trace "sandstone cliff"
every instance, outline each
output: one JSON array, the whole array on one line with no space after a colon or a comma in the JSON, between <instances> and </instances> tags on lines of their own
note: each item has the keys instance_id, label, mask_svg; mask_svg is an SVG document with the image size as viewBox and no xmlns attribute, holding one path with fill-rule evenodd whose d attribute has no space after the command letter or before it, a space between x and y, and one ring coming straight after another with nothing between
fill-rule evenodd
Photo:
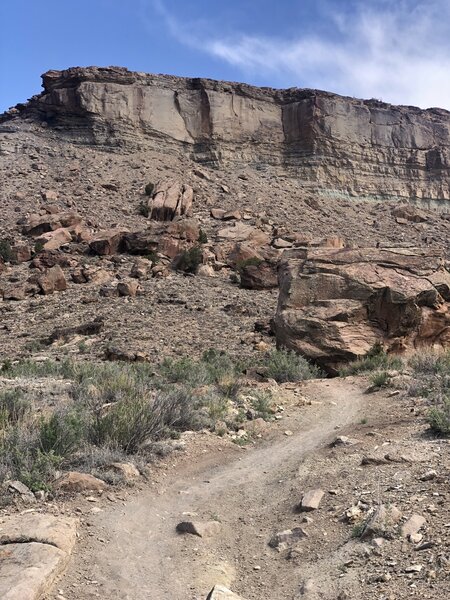
<instances>
[{"instance_id":1,"label":"sandstone cliff","mask_svg":"<svg viewBox=\"0 0 450 600\"><path fill-rule=\"evenodd\" d=\"M375 100L360 100L315 90L297 89L278 90L202 79L191 79L131 72L119 67L102 68L90 67L47 72L43 77L44 92L4 116L2 120L22 117L43 120L60 135L76 143L135 149L166 147L184 151L194 160L212 165L229 164L246 164L260 170L269 165L278 167L281 174L297 178L313 189L329 195L348 195L364 197L404 198L436 205L450 199L450 112L437 108L422 110L412 107L394 106Z\"/></svg>"}]
</instances>

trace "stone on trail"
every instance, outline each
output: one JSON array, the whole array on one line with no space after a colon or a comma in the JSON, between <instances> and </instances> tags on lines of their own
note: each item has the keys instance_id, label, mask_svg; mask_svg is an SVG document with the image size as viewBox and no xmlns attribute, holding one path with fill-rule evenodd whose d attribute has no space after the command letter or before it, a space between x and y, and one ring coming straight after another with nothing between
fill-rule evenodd
<instances>
[{"instance_id":1,"label":"stone on trail","mask_svg":"<svg viewBox=\"0 0 450 600\"><path fill-rule=\"evenodd\" d=\"M294 544L299 540L303 538L308 537L308 535L304 529L300 527L295 527L295 528L279 532L274 535L269 542L269 546L276 549L281 550L286 548Z\"/></svg>"},{"instance_id":2,"label":"stone on trail","mask_svg":"<svg viewBox=\"0 0 450 600\"><path fill-rule=\"evenodd\" d=\"M185 521L179 523L176 527L176 531L181 534L186 533L198 536L203 538L207 537L211 537L215 535L220 532L221 528L221 524L217 521L210 521L202 523L202 522Z\"/></svg>"},{"instance_id":3,"label":"stone on trail","mask_svg":"<svg viewBox=\"0 0 450 600\"><path fill-rule=\"evenodd\" d=\"M306 512L311 511L318 509L321 501L324 495L324 491L320 489L315 489L307 492L303 497L298 509L302 512Z\"/></svg>"},{"instance_id":4,"label":"stone on trail","mask_svg":"<svg viewBox=\"0 0 450 600\"><path fill-rule=\"evenodd\" d=\"M339 436L329 445L332 447L347 446L351 446L359 443L359 440L350 438L347 436L341 435L343 436Z\"/></svg>"},{"instance_id":5,"label":"stone on trail","mask_svg":"<svg viewBox=\"0 0 450 600\"><path fill-rule=\"evenodd\" d=\"M422 516L418 514L414 514L401 526L401 535L406 538L415 534L426 524L426 519Z\"/></svg>"},{"instance_id":6,"label":"stone on trail","mask_svg":"<svg viewBox=\"0 0 450 600\"><path fill-rule=\"evenodd\" d=\"M245 600L241 597L232 592L228 589L221 585L216 585L211 591L205 600Z\"/></svg>"}]
</instances>

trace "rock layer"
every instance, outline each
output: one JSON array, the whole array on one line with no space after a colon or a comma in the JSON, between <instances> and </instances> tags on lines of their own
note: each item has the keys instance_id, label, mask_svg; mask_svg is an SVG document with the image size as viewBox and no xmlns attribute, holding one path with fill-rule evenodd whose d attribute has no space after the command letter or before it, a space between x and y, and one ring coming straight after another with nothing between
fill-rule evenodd
<instances>
[{"instance_id":1,"label":"rock layer","mask_svg":"<svg viewBox=\"0 0 450 600\"><path fill-rule=\"evenodd\" d=\"M18 108L21 115L44 121L61 135L78 143L117 147L178 147L198 161L216 165L226 162L262 169L267 165L279 166L281 173L299 178L313 188L328 194L403 198L441 202L450 198L450 112L436 108L424 110L412 107L395 106L376 100L360 100L315 90L294 88L281 90L201 79L189 79L132 72L120 67L99 68L91 67L46 72L43 76L44 92ZM16 110L4 116L3 120L17 117Z\"/></svg>"},{"instance_id":2,"label":"rock layer","mask_svg":"<svg viewBox=\"0 0 450 600\"><path fill-rule=\"evenodd\" d=\"M430 346L450 347L450 274L439 254L430 250L406 249L359 249L307 248L285 252L279 268L280 295L275 322L275 330L278 344L294 350L318 363L331 372L341 364L365 355L378 343L388 351L401 352L413 347Z\"/></svg>"}]
</instances>

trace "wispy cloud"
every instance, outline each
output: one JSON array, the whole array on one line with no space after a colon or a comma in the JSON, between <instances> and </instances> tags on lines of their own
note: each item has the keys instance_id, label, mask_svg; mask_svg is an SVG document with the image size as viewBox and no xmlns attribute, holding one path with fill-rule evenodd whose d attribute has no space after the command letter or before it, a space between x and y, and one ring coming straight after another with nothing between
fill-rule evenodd
<instances>
[{"instance_id":1,"label":"wispy cloud","mask_svg":"<svg viewBox=\"0 0 450 600\"><path fill-rule=\"evenodd\" d=\"M205 52L240 70L244 76L271 78L282 84L323 89L352 96L380 98L388 102L417 105L422 107L439 106L450 109L450 3L446 0L400 0L391 8L394 3L381 0L375 3L361 2L352 15L341 13L332 7L337 5L331 2L323 16L332 26L332 35L327 36L310 34L288 39L255 35L243 32L227 37L211 34L205 35L203 26L199 29L197 23L181 23L175 14L169 12L162 0L154 0L154 6L163 19L171 34L179 42Z\"/></svg>"}]
</instances>

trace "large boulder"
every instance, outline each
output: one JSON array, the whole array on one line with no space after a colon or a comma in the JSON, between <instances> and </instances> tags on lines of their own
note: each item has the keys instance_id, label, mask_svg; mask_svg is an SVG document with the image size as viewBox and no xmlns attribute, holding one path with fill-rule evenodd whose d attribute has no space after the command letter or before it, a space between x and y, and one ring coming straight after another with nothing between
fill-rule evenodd
<instances>
[{"instance_id":1,"label":"large boulder","mask_svg":"<svg viewBox=\"0 0 450 600\"><path fill-rule=\"evenodd\" d=\"M276 288L278 284L276 264L265 261L260 261L256 260L255 262L250 261L240 265L239 269L241 284L241 288L259 290Z\"/></svg>"},{"instance_id":2,"label":"large boulder","mask_svg":"<svg viewBox=\"0 0 450 600\"><path fill-rule=\"evenodd\" d=\"M147 229L141 231L126 233L123 237L123 242L121 247L124 252L135 255L152 255L157 253L173 259L185 250L197 244L200 236L200 230L198 222L194 219L180 219L176 221L168 223L151 223Z\"/></svg>"},{"instance_id":3,"label":"large boulder","mask_svg":"<svg viewBox=\"0 0 450 600\"><path fill-rule=\"evenodd\" d=\"M113 228L111 229L102 231L97 233L91 241L90 240L89 247L93 253L99 255L113 255L122 249L123 240L127 232L126 230Z\"/></svg>"},{"instance_id":4,"label":"large boulder","mask_svg":"<svg viewBox=\"0 0 450 600\"><path fill-rule=\"evenodd\" d=\"M48 232L43 234L37 239L37 243L42 245L42 249L51 251L52 250L57 250L63 245L70 243L72 240L72 236L67 228L60 228L53 231Z\"/></svg>"},{"instance_id":5,"label":"large boulder","mask_svg":"<svg viewBox=\"0 0 450 600\"><path fill-rule=\"evenodd\" d=\"M275 322L275 331L278 345L297 351L332 372L341 364L367 354L375 344L381 343L387 351L401 351L420 346L450 346L450 274L438 252L427 249L362 249L304 248L285 252L278 268L280 292Z\"/></svg>"},{"instance_id":6,"label":"large boulder","mask_svg":"<svg viewBox=\"0 0 450 600\"><path fill-rule=\"evenodd\" d=\"M156 184L148 204L148 213L151 219L159 221L172 221L175 217L184 215L191 216L193 199L193 189L188 185L175 180L160 181Z\"/></svg>"},{"instance_id":7,"label":"large boulder","mask_svg":"<svg viewBox=\"0 0 450 600\"><path fill-rule=\"evenodd\" d=\"M67 286L67 282L63 271L59 265L55 265L47 270L36 280L39 286L42 294L47 295L51 294L57 291L62 291L66 290Z\"/></svg>"},{"instance_id":8,"label":"large boulder","mask_svg":"<svg viewBox=\"0 0 450 600\"><path fill-rule=\"evenodd\" d=\"M23 233L27 235L36 236L62 228L70 228L78 226L82 223L82 217L73 212L62 212L57 214L47 214L43 216L39 215L31 215L23 227Z\"/></svg>"}]
</instances>

